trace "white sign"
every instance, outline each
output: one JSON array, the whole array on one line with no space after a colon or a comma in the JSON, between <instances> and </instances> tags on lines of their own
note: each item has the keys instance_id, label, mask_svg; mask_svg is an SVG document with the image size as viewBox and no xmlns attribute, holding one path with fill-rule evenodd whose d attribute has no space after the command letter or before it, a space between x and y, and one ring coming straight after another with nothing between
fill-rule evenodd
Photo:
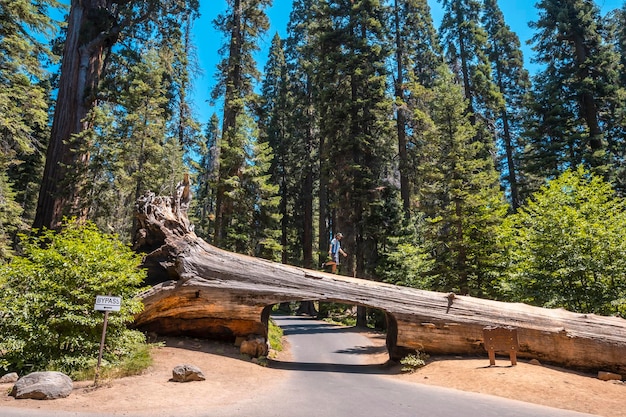
<instances>
[{"instance_id":1,"label":"white sign","mask_svg":"<svg viewBox=\"0 0 626 417\"><path fill-rule=\"evenodd\" d=\"M94 310L101 311L120 311L121 303L122 300L121 297L97 295Z\"/></svg>"}]
</instances>

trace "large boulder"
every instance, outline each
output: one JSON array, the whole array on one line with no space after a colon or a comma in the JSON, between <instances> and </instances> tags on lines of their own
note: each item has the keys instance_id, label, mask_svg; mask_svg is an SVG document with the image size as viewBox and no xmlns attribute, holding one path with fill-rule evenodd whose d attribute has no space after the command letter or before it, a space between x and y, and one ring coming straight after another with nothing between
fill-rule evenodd
<instances>
[{"instance_id":1,"label":"large boulder","mask_svg":"<svg viewBox=\"0 0 626 417\"><path fill-rule=\"evenodd\" d=\"M73 388L72 380L66 375L60 372L52 371L36 372L27 375L19 379L15 384L9 394L17 399L31 399L46 400L62 398L69 396Z\"/></svg>"}]
</instances>

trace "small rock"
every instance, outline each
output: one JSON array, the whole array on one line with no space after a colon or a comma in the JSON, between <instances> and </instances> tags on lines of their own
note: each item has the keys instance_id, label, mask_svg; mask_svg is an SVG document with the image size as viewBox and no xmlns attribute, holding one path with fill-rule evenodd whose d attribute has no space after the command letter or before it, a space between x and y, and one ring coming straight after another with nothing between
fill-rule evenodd
<instances>
[{"instance_id":1,"label":"small rock","mask_svg":"<svg viewBox=\"0 0 626 417\"><path fill-rule=\"evenodd\" d=\"M611 381L613 380L620 381L622 380L622 376L618 374L613 373L604 371L599 371L598 374L598 379L602 380L603 381Z\"/></svg>"},{"instance_id":2,"label":"small rock","mask_svg":"<svg viewBox=\"0 0 626 417\"><path fill-rule=\"evenodd\" d=\"M0 378L0 384L9 383L15 383L19 378L18 374L14 372L6 374Z\"/></svg>"},{"instance_id":3,"label":"small rock","mask_svg":"<svg viewBox=\"0 0 626 417\"><path fill-rule=\"evenodd\" d=\"M529 364L534 365L541 366L541 365L540 361L536 359L533 359L529 361Z\"/></svg>"},{"instance_id":4,"label":"small rock","mask_svg":"<svg viewBox=\"0 0 626 417\"><path fill-rule=\"evenodd\" d=\"M204 381L206 379L202 371L196 366L187 364L175 366L172 372L172 381L176 382Z\"/></svg>"},{"instance_id":5,"label":"small rock","mask_svg":"<svg viewBox=\"0 0 626 417\"><path fill-rule=\"evenodd\" d=\"M264 337L258 336L260 337L255 337L248 340L243 341L240 347L240 353L248 355L252 357L257 358L261 356L265 356L268 354L269 350L268 344Z\"/></svg>"},{"instance_id":6,"label":"small rock","mask_svg":"<svg viewBox=\"0 0 626 417\"><path fill-rule=\"evenodd\" d=\"M15 384L9 394L17 399L30 399L45 400L63 398L69 396L73 388L72 380L66 375L60 372L51 371L45 372L35 372L27 375L19 379Z\"/></svg>"}]
</instances>

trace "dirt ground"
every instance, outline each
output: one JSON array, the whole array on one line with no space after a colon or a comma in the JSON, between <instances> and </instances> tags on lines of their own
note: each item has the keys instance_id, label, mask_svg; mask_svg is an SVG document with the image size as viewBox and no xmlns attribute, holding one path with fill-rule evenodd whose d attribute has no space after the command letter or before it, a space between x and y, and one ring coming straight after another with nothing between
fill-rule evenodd
<instances>
[{"instance_id":1,"label":"dirt ground","mask_svg":"<svg viewBox=\"0 0 626 417\"><path fill-rule=\"evenodd\" d=\"M165 338L165 347L154 348L154 364L143 375L102 382L100 388L92 389L93 381L75 382L73 393L67 398L51 401L17 400L5 394L0 395L0 415L3 407L33 408L50 411L98 412L108 414L153 416L159 414L172 414L192 416L196 413L205 412L212 406L233 404L253 391L259 393L272 389L272 381L279 381L286 371L260 366L239 354L238 349L233 346L211 341L181 338ZM458 357L430 358L426 366L411 374L402 374L397 366L382 365L388 360L384 347L384 336L366 332L375 347L369 348L368 362L388 367L392 377L415 383L434 385L504 397L549 406L608 417L626 417L626 384L619 382L603 382L592 376L543 365L533 365L523 360L512 368L507 357L497 358L495 367L489 367L489 358L464 358ZM206 381L181 384L170 382L173 367L182 364L197 365L207 377ZM289 354L288 349L278 354L277 359L288 360ZM13 384L0 384L0 392L7 393Z\"/></svg>"}]
</instances>

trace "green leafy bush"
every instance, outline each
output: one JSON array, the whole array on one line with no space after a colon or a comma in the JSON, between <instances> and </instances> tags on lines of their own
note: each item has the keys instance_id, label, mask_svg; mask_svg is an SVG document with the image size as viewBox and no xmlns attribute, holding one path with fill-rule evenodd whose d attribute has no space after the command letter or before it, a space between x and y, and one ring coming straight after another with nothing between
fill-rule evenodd
<instances>
[{"instance_id":1,"label":"green leafy bush","mask_svg":"<svg viewBox=\"0 0 626 417\"><path fill-rule=\"evenodd\" d=\"M268 338L270 343L270 347L274 350L279 352L283 350L282 338L284 334L282 328L276 325L274 321L270 318L268 325Z\"/></svg>"},{"instance_id":2,"label":"green leafy bush","mask_svg":"<svg viewBox=\"0 0 626 417\"><path fill-rule=\"evenodd\" d=\"M0 326L0 369L23 372L52 369L71 374L94 366L98 355L103 323L103 312L93 311L96 295L109 294L122 297L121 311L110 314L107 328L105 349L103 357L105 363L120 363L134 351L138 345L145 344L145 338L141 332L130 330L126 326L143 307L137 296L146 273L139 268L141 258L118 240L115 236L103 234L92 223L81 224L69 220L59 233L47 230L35 236L22 236L22 256L16 256L8 264L0 266Z\"/></svg>"},{"instance_id":3,"label":"green leafy bush","mask_svg":"<svg viewBox=\"0 0 626 417\"><path fill-rule=\"evenodd\" d=\"M626 265L624 258L626 251L626 201L617 196L609 184L581 168L567 171L536 193L530 201L515 214L508 218L503 228L503 236L508 245L507 279L503 284L510 294L509 299L549 308L561 307L576 312L626 316Z\"/></svg>"},{"instance_id":4,"label":"green leafy bush","mask_svg":"<svg viewBox=\"0 0 626 417\"><path fill-rule=\"evenodd\" d=\"M426 365L426 361L429 357L429 355L420 352L416 350L415 354L410 354L400 360L402 366L401 371L404 372L413 373L418 369Z\"/></svg>"},{"instance_id":5,"label":"green leafy bush","mask_svg":"<svg viewBox=\"0 0 626 417\"><path fill-rule=\"evenodd\" d=\"M142 342L130 347L130 353L115 363L111 363L107 361L103 361L100 368L99 377L106 380L141 374L147 368L153 364L153 360L151 352L153 347L165 345L162 343L148 344ZM90 360L89 365L82 370L78 371L73 374L76 380L91 380L95 379L97 357Z\"/></svg>"}]
</instances>

